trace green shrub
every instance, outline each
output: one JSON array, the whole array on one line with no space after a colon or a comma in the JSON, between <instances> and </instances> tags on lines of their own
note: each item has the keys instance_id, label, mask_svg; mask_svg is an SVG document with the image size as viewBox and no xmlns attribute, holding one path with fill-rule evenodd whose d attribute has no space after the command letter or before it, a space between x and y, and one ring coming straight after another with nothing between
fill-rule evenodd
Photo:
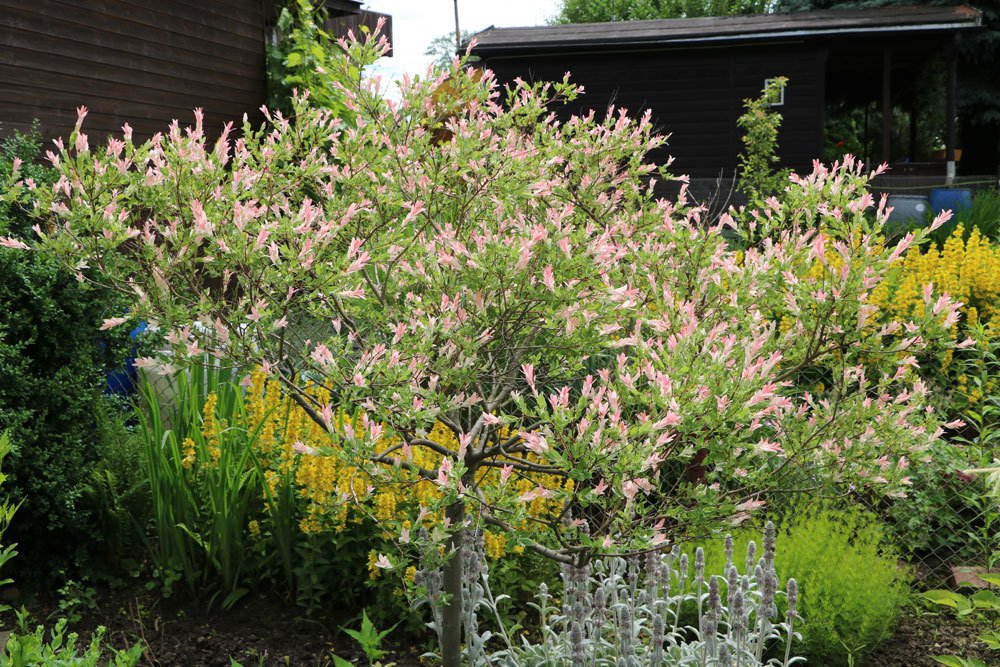
<instances>
[{"instance_id":1,"label":"green shrub","mask_svg":"<svg viewBox=\"0 0 1000 667\"><path fill-rule=\"evenodd\" d=\"M123 340L116 340L102 350L97 335L101 321L115 309L117 301L101 290L87 288L45 255L0 248L0 428L9 432L13 444L9 458L10 496L13 502L23 502L18 522L11 529L11 538L19 543L24 556L16 563L22 578L47 578L55 571L66 568L69 560L83 562L90 547L101 542L81 497L101 456L95 414L102 397L103 367L121 353ZM36 134L15 134L0 145L0 192L12 178L11 165L15 157L24 160L16 179L31 178L42 186L52 179L49 171L34 162L42 142ZM0 235L29 240L34 221L18 206L0 200Z\"/></svg>"},{"instance_id":2,"label":"green shrub","mask_svg":"<svg viewBox=\"0 0 1000 667\"><path fill-rule=\"evenodd\" d=\"M16 544L11 544L4 540L4 536L19 505L12 503L5 493L0 498L0 570L17 555ZM10 452L10 446L9 435L3 431L0 435L0 463L4 460ZM0 580L0 586L5 586L12 583L12 579L3 576ZM6 482L7 476L0 471L0 485ZM6 611L10 608L5 605L0 605L0 612Z\"/></svg>"},{"instance_id":3,"label":"green shrub","mask_svg":"<svg viewBox=\"0 0 1000 667\"><path fill-rule=\"evenodd\" d=\"M782 191L788 180L789 170L775 168L779 161L777 153L779 132L782 120L781 113L772 110L772 106L780 97L787 84L787 78L779 77L768 81L759 98L744 99L744 114L738 118L737 124L745 132L742 138L744 150L739 157L739 186L752 205L759 206L765 199Z\"/></svg>"},{"instance_id":4,"label":"green shrub","mask_svg":"<svg viewBox=\"0 0 1000 667\"><path fill-rule=\"evenodd\" d=\"M795 578L799 583L801 624L796 626L803 636L796 649L810 664L834 667L850 664L850 656L859 659L890 637L901 609L909 595L909 574L899 566L896 554L887 544L887 529L871 514L854 507L819 506L810 509L790 511L788 516L780 522L777 542L776 569L780 579ZM717 540L706 548L706 571L718 571L725 563L723 543ZM749 529L734 535L735 559L741 563L748 543L758 531Z\"/></svg>"}]
</instances>

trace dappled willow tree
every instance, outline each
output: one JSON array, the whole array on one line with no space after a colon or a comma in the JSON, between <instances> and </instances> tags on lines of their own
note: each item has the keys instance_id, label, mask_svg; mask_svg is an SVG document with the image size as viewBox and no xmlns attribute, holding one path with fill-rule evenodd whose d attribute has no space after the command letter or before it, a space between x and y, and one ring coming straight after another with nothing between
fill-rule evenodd
<instances>
[{"instance_id":1,"label":"dappled willow tree","mask_svg":"<svg viewBox=\"0 0 1000 667\"><path fill-rule=\"evenodd\" d=\"M914 368L918 357L955 345L947 333L959 315L951 298L927 293L925 310L902 322L881 319L870 295L903 252L926 233L920 230L888 248L878 231L886 213L864 188L870 175L852 161L791 178L782 196L745 215L760 231L761 243L737 253L723 237L729 215L710 225L688 200L657 199L651 178L662 173L647 157L666 140L654 133L649 112L636 119L617 109L559 121L551 106L580 94L568 80L550 84L518 82L503 92L490 71L453 67L401 82L398 96L386 99L380 82L361 73L389 45L373 36L346 44L339 73L354 128L299 98L292 117L269 115L267 124L208 143L199 113L194 128L173 127L143 145L117 138L92 148L83 129L85 109L65 149L50 156L60 175L53 187L7 194L34 204L39 220L37 245L0 237L10 251L48 252L132 297L131 314L106 319L106 329L143 316L163 329L172 355L140 360L149 370L164 372L212 354L240 369L258 368L281 384L330 436L329 448L298 448L304 456L334 455L369 474L373 484L434 484L434 498L381 524L396 535L400 550L444 566L445 603L440 626L445 665L460 665L462 558L467 530L502 530L510 542L565 563L645 550L749 516L779 489L838 485L896 494L907 485L911 461L921 459L943 431ZM512 494L508 484L536 474L561 480ZM534 499L547 498L558 511L531 517L526 507ZM445 442L427 437L437 423L452 432ZM435 453L436 467L419 465L420 450ZM375 565L396 568L400 561L382 554Z\"/></svg>"}]
</instances>

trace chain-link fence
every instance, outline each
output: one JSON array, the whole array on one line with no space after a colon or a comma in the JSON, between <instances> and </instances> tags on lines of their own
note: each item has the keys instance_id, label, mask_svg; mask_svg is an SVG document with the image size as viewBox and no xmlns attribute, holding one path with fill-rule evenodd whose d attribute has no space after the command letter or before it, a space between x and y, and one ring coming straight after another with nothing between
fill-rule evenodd
<instances>
[{"instance_id":1,"label":"chain-link fence","mask_svg":"<svg viewBox=\"0 0 1000 667\"><path fill-rule=\"evenodd\" d=\"M984 476L971 474L965 471L977 467L971 453L953 445L943 444L930 462L918 468L912 479L913 484L906 497L877 500L867 499L862 503L884 520L902 559L911 565L918 586L929 588L960 585L985 586L975 574L989 570L1000 571L1000 500L990 494Z\"/></svg>"}]
</instances>

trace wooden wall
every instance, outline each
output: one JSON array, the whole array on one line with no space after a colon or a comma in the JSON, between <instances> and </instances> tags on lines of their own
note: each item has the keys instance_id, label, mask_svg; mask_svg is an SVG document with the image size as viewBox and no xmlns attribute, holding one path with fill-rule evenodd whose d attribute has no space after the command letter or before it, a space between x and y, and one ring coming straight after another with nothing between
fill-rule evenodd
<instances>
[{"instance_id":1,"label":"wooden wall","mask_svg":"<svg viewBox=\"0 0 1000 667\"><path fill-rule=\"evenodd\" d=\"M370 31L374 32L380 19L385 19L382 33L390 41L390 48L386 55L388 57L393 57L392 45L392 15L366 10L355 14L348 14L331 17L326 23L325 28L331 35L347 37L348 31L352 31L357 39L363 39L362 31L364 26Z\"/></svg>"},{"instance_id":2,"label":"wooden wall","mask_svg":"<svg viewBox=\"0 0 1000 667\"><path fill-rule=\"evenodd\" d=\"M585 94L559 112L564 116L593 108L602 112L610 102L627 108L635 116L651 108L654 122L661 132L670 134L668 151L654 158L661 162L667 153L675 158L671 173L702 177L732 176L742 145L742 132L736 125L745 98L758 96L766 79L784 75L789 78L779 142L783 164L799 169L811 169L812 159L822 155L823 137L825 51L821 49L792 45L770 45L707 49L688 49L668 51L573 54L512 58L496 56L487 58L483 65L494 70L502 83L519 76L529 80L559 80L568 69L574 82L585 86Z\"/></svg>"},{"instance_id":3,"label":"wooden wall","mask_svg":"<svg viewBox=\"0 0 1000 667\"><path fill-rule=\"evenodd\" d=\"M254 116L266 99L264 9L262 0L0 0L0 136L29 126L37 117L47 138L69 134L76 120L76 106L85 105L91 110L84 126L93 143L129 123L140 137L164 130L172 119L179 119L183 125L193 122L192 108L204 107L207 129L216 134L226 120L235 120L238 126L244 113Z\"/></svg>"}]
</instances>

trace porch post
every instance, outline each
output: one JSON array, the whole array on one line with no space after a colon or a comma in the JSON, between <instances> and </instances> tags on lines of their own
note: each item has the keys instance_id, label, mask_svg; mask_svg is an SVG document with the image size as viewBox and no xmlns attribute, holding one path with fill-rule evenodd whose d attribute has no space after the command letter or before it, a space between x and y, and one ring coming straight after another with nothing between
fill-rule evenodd
<instances>
[{"instance_id":1,"label":"porch post","mask_svg":"<svg viewBox=\"0 0 1000 667\"><path fill-rule=\"evenodd\" d=\"M956 139L957 89L957 44L958 36L956 35L946 48L947 70L946 107L945 151L946 167L946 182L949 186L954 182L956 171L955 149Z\"/></svg>"},{"instance_id":2,"label":"porch post","mask_svg":"<svg viewBox=\"0 0 1000 667\"><path fill-rule=\"evenodd\" d=\"M890 150L891 116L892 112L891 103L891 52L889 47L885 47L883 53L882 76L882 151L881 162L888 163L890 159Z\"/></svg>"}]
</instances>

